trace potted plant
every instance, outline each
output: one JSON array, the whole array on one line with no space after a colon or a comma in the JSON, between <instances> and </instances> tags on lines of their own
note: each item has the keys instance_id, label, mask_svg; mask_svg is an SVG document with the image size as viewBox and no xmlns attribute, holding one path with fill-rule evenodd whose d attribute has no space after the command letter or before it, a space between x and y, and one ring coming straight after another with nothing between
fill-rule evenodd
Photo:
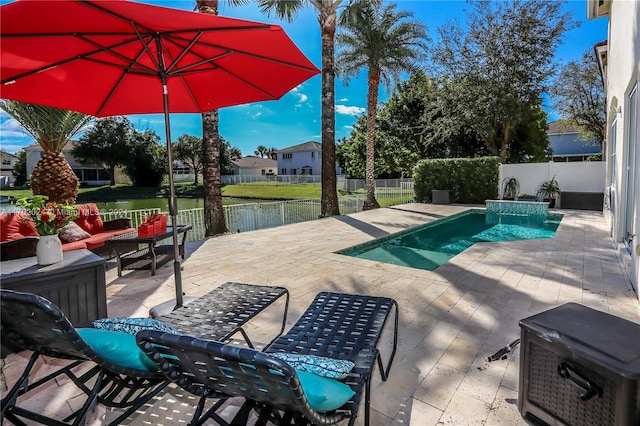
<instances>
[{"instance_id":1,"label":"potted plant","mask_svg":"<svg viewBox=\"0 0 640 426\"><path fill-rule=\"evenodd\" d=\"M503 185L502 200L515 200L519 193L520 188L518 180L514 177L511 177L503 179Z\"/></svg>"},{"instance_id":2,"label":"potted plant","mask_svg":"<svg viewBox=\"0 0 640 426\"><path fill-rule=\"evenodd\" d=\"M538 194L545 202L549 202L549 207L551 208L555 207L556 199L560 197L561 190L557 181L554 177L549 180L543 181L540 185L538 189Z\"/></svg>"}]
</instances>

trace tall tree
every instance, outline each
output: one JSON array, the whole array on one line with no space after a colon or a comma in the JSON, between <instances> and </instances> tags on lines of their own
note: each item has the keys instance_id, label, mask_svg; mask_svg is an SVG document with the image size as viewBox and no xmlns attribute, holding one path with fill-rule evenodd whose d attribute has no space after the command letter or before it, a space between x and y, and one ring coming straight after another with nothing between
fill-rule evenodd
<instances>
[{"instance_id":1,"label":"tall tree","mask_svg":"<svg viewBox=\"0 0 640 426\"><path fill-rule=\"evenodd\" d=\"M75 174L62 153L63 149L72 137L78 133L94 117L76 112L39 105L7 100L0 100L0 107L19 123L37 142L43 150L43 154L32 172L30 183L33 195L46 195L51 202L67 202L74 203L78 192L79 182Z\"/></svg>"},{"instance_id":2,"label":"tall tree","mask_svg":"<svg viewBox=\"0 0 640 426\"><path fill-rule=\"evenodd\" d=\"M278 149L274 147L270 147L272 148L268 148L266 154L266 158L271 158L269 159L277 160L277 153Z\"/></svg>"},{"instance_id":3,"label":"tall tree","mask_svg":"<svg viewBox=\"0 0 640 426\"><path fill-rule=\"evenodd\" d=\"M564 2L550 2L546 0L510 0L498 2L483 0L474 2L468 18L466 31L455 21L439 28L441 42L435 48L432 57L443 88L447 89L450 104L457 107L455 118L462 117L467 123L484 141L488 149L500 158L503 163L507 161L512 130L533 106L540 106L542 93L546 90L549 78L553 73L553 57L556 46L560 43L562 34L574 25L569 14L563 11Z\"/></svg>"},{"instance_id":4,"label":"tall tree","mask_svg":"<svg viewBox=\"0 0 640 426\"><path fill-rule=\"evenodd\" d=\"M194 184L198 185L198 176L202 171L203 166L202 157L202 139L189 135L186 134L179 136L173 148L177 159L181 160L183 162L193 170L195 175L194 180Z\"/></svg>"},{"instance_id":5,"label":"tall tree","mask_svg":"<svg viewBox=\"0 0 640 426\"><path fill-rule=\"evenodd\" d=\"M322 44L321 48L322 54L321 123L322 145L322 178L321 217L340 215L337 193L336 158L335 129L335 35L338 17L337 9L343 5L343 0L257 0L263 12L269 14L274 11L277 17L293 21L298 12L308 3L319 12L318 20L320 27ZM351 0L343 13L348 13L351 7L364 1L358 0Z\"/></svg>"},{"instance_id":6,"label":"tall tree","mask_svg":"<svg viewBox=\"0 0 640 426\"><path fill-rule=\"evenodd\" d=\"M166 160L167 154L165 148L159 144L161 138L154 132L149 130L142 132L133 129L131 140L131 151L130 158L125 167L125 171L135 185L146 187L155 187L160 186L169 169Z\"/></svg>"},{"instance_id":7,"label":"tall tree","mask_svg":"<svg viewBox=\"0 0 640 426\"><path fill-rule=\"evenodd\" d=\"M221 170L223 175L234 175L233 161L237 160L242 158L242 154L239 148L235 147L232 147L228 141L221 137Z\"/></svg>"},{"instance_id":8,"label":"tall tree","mask_svg":"<svg viewBox=\"0 0 640 426\"><path fill-rule=\"evenodd\" d=\"M268 149L267 147L263 145L259 145L255 151L254 152L255 155L261 158L263 158L267 157L268 153Z\"/></svg>"},{"instance_id":9,"label":"tall tree","mask_svg":"<svg viewBox=\"0 0 640 426\"><path fill-rule=\"evenodd\" d=\"M12 172L14 179L14 186L24 186L27 180L27 175L26 152L23 148L16 154L18 158L16 162L14 163Z\"/></svg>"},{"instance_id":10,"label":"tall tree","mask_svg":"<svg viewBox=\"0 0 640 426\"><path fill-rule=\"evenodd\" d=\"M221 138L219 134L219 119L218 110L213 110L202 114L203 128L203 150L202 154L204 194L204 212L205 236L212 236L227 232L222 201L221 176ZM201 13L217 15L219 11L219 0L196 0L196 8ZM230 5L236 5L245 4L247 0L227 0Z\"/></svg>"},{"instance_id":11,"label":"tall tree","mask_svg":"<svg viewBox=\"0 0 640 426\"><path fill-rule=\"evenodd\" d=\"M567 126L575 128L584 140L594 140L601 145L605 137L606 113L606 102L603 84L597 59L592 50L588 50L583 55L581 61L571 61L564 66L556 79L550 91L554 104L555 109L559 112Z\"/></svg>"},{"instance_id":12,"label":"tall tree","mask_svg":"<svg viewBox=\"0 0 640 426\"><path fill-rule=\"evenodd\" d=\"M368 90L367 95L366 183L366 197L362 209L367 210L380 207L375 197L374 172L375 134L379 88L382 81L389 92L393 82L397 84L403 72L418 71L422 61L426 59L428 38L426 27L414 19L412 12L396 10L397 4L384 5L380 0L371 0L342 19L345 31L337 35L337 43L340 49L336 61L339 74L343 76L346 84L350 77L359 75L363 68L367 71Z\"/></svg>"},{"instance_id":13,"label":"tall tree","mask_svg":"<svg viewBox=\"0 0 640 426\"><path fill-rule=\"evenodd\" d=\"M83 164L99 165L105 169L110 174L110 185L115 185L115 171L117 167L126 165L130 158L131 148L130 144L134 129L132 124L125 116L119 117L109 117L97 120L93 126L87 130L74 146L71 151L72 155Z\"/></svg>"}]
</instances>

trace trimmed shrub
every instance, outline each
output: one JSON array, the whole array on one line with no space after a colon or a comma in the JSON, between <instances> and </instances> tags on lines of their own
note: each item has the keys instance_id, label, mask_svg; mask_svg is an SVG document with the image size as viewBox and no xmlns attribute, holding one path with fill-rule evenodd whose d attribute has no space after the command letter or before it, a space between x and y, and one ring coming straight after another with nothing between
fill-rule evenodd
<instances>
[{"instance_id":1,"label":"trimmed shrub","mask_svg":"<svg viewBox=\"0 0 640 426\"><path fill-rule=\"evenodd\" d=\"M494 199L498 197L499 163L499 157L480 157L474 158L428 159L419 161L414 168L413 173L414 187L417 202L431 202L432 190L454 190L454 200L459 203L472 204L483 204L488 199Z\"/></svg>"}]
</instances>

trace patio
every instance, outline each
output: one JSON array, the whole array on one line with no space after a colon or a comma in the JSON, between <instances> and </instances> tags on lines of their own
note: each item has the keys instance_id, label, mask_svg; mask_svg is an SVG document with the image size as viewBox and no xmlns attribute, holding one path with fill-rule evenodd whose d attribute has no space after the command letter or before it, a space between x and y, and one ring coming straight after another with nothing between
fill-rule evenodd
<instances>
[{"instance_id":1,"label":"patio","mask_svg":"<svg viewBox=\"0 0 640 426\"><path fill-rule=\"evenodd\" d=\"M374 262L333 254L337 250L457 213L470 207L455 205L408 204L399 206L247 233L231 234L187 245L187 259L184 263L183 284L188 296L199 296L228 281L287 287L292 297L287 322L290 326L320 290L387 296L396 299L400 307L399 347L388 381L383 383L375 372L372 397L372 425L503 424L525 424L517 411L519 347L505 360L487 363L485 358L520 336L518 320L567 302L576 302L640 323L640 305L618 262L604 217L597 212L567 211L554 239L477 244L435 271L425 271ZM149 308L174 297L172 265L164 265L154 277L147 271L128 272L118 279L114 261L110 261L107 276L108 316L147 316ZM196 399L171 386L154 404L130 419L130 425L171 425L188 424ZM66 413L77 401L71 387L59 382L25 403L48 413ZM280 306L276 305L251 322L247 330L254 343L260 348L274 337L280 325ZM11 385L28 359L25 355L12 354L7 358L3 369L7 385ZM97 409L93 424L101 424L101 417L114 415ZM228 410L235 410L237 401L231 401ZM389 348L387 332L383 352Z\"/></svg>"}]
</instances>

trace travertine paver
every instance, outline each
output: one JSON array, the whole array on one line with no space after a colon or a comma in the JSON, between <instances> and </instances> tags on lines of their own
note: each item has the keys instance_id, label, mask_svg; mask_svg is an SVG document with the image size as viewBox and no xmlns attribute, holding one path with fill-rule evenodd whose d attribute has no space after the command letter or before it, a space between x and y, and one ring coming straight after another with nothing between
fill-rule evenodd
<instances>
[{"instance_id":1,"label":"travertine paver","mask_svg":"<svg viewBox=\"0 0 640 426\"><path fill-rule=\"evenodd\" d=\"M372 425L524 425L517 410L519 348L508 359L487 363L485 358L520 335L518 320L564 303L576 302L609 312L635 322L640 322L638 302L619 264L603 216L597 212L561 211L565 216L553 239L477 244L434 271L425 271L337 255L335 251L460 212L469 206L409 204L400 206L247 233L225 235L188 245L188 259L184 262L183 287L188 296L198 296L227 281L286 286L292 295L287 326L294 323L318 291L335 291L390 296L400 304L399 346L389 380L383 383L376 372L373 380ZM107 275L109 316L147 316L149 308L174 297L172 264L163 266L155 277L144 271L133 271L117 279L114 262L110 262ZM187 424L196 399L172 386L156 401L128 420L131 425ZM27 404L46 412L67 413L78 400L68 386L52 387ZM263 347L277 332L279 310L275 307L250 323L247 328L252 340ZM4 370L7 382L10 386L26 361L26 355L8 356ZM114 416L112 412L95 412L92 424L101 424L103 417ZM382 353L388 355L391 345L389 332L382 339ZM234 400L227 409L230 413L237 409L239 401ZM356 423L362 425L362 414Z\"/></svg>"}]
</instances>

